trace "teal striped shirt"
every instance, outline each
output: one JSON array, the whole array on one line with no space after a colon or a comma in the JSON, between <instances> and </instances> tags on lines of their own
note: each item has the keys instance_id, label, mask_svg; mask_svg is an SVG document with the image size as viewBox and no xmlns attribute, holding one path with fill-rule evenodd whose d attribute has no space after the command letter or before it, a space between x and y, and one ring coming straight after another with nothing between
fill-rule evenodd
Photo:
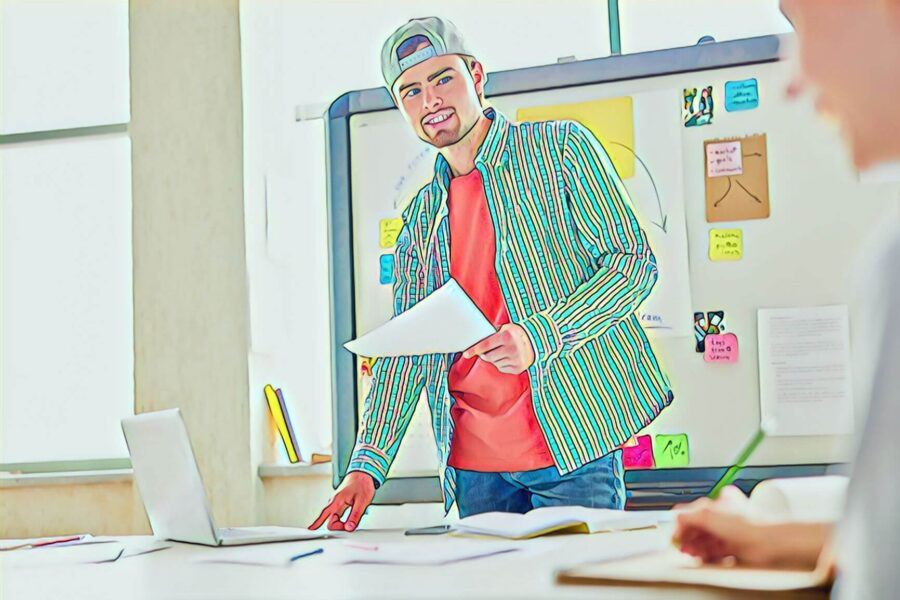
<instances>
[{"instance_id":1,"label":"teal striped shirt","mask_svg":"<svg viewBox=\"0 0 900 600\"><path fill-rule=\"evenodd\" d=\"M570 121L511 123L494 110L487 111L492 123L474 162L482 176L496 238L495 270L512 320L526 330L537 356L529 370L535 414L560 473L567 473L620 447L629 437L649 424L673 398L671 387L634 312L651 291L659 272L646 236L634 216L626 190L602 145L584 126ZM427 398L437 448L445 507L448 511L455 498L455 472L447 463L454 426L449 411L454 401L447 388L447 374L456 354L379 358L374 364L371 390L367 396L349 469L369 473L378 485L384 481L423 390ZM403 224L395 251L394 315L405 311L445 283L450 278L448 188L451 175L448 163L438 154L433 181L423 187L403 212Z\"/></svg>"}]
</instances>

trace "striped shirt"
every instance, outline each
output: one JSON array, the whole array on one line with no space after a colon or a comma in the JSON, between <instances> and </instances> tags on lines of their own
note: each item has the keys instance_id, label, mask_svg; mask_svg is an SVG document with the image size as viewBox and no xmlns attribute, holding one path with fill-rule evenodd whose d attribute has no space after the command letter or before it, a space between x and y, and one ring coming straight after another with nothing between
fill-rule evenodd
<instances>
[{"instance_id":1,"label":"striped shirt","mask_svg":"<svg viewBox=\"0 0 900 600\"><path fill-rule=\"evenodd\" d=\"M634 312L649 294L659 273L645 234L633 214L625 188L601 144L580 124L568 121L511 123L491 108L486 113L493 121L474 161L483 181L496 236L496 271L512 322L524 327L535 351L535 363L528 369L535 413L559 472L565 474L614 450L653 420L673 399L672 389ZM447 463L454 425L449 413L453 400L447 388L447 374L456 354L380 358L374 363L372 385L366 399L349 470L366 471L379 486L385 479L423 390L427 398L437 449L446 511L455 499L455 472ZM407 310L445 283L450 278L448 192L451 175L448 163L438 154L433 181L423 187L403 212L403 224L395 251L394 315Z\"/></svg>"}]
</instances>

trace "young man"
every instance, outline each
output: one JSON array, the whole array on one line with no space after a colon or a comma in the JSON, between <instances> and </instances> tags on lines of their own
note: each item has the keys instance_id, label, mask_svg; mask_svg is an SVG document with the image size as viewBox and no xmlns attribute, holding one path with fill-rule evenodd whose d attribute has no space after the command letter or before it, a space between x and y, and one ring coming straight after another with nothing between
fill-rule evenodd
<instances>
[{"instance_id":1,"label":"young man","mask_svg":"<svg viewBox=\"0 0 900 600\"><path fill-rule=\"evenodd\" d=\"M838 574L835 596L852 600L896 597L900 576L896 570L900 555L900 485L893 474L900 451L900 436L896 433L900 420L900 328L893 319L875 320L874 337L870 342L878 357L867 415L852 475L844 518L837 528L836 542L831 543L833 525L810 523L763 523L752 520L745 509L747 500L737 488L726 489L718 501L699 500L678 516L676 530L683 551L713 563L730 557L740 563L762 566L833 566L835 559L825 548L833 544ZM857 168L864 169L881 163L900 160L900 110L896 101L900 90L900 0L782 0L782 10L796 28L802 77L789 88L792 94L807 86L816 94L816 106L839 123ZM895 238L884 257L870 265L881 288L871 293L873 304L891 308L900 306L900 238ZM862 110L859 98L869 98Z\"/></svg>"},{"instance_id":2,"label":"young man","mask_svg":"<svg viewBox=\"0 0 900 600\"><path fill-rule=\"evenodd\" d=\"M620 446L657 416L674 396L633 311L648 295L657 277L656 261L630 207L625 189L603 148L585 128L573 122L513 124L484 104L485 73L451 23L434 17L408 21L384 43L381 69L394 101L417 136L438 149L434 180L422 188L405 212L396 250L395 314L407 310L453 276L499 331L461 354L382 358L376 362L355 448L344 483L310 528L353 530L388 472L422 389L427 393L439 455L445 510L456 500L461 517L487 511L524 512L543 505L576 505L623 508L625 498Z\"/></svg>"}]
</instances>

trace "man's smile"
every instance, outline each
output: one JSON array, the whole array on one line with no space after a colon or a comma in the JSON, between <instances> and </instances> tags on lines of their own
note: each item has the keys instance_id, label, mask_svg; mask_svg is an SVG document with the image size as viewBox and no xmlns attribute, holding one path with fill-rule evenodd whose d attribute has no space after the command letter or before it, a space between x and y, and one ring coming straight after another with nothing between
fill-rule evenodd
<instances>
[{"instance_id":1,"label":"man's smile","mask_svg":"<svg viewBox=\"0 0 900 600\"><path fill-rule=\"evenodd\" d=\"M452 117L454 113L454 109L448 108L427 115L422 121L423 125L436 126L446 121Z\"/></svg>"}]
</instances>

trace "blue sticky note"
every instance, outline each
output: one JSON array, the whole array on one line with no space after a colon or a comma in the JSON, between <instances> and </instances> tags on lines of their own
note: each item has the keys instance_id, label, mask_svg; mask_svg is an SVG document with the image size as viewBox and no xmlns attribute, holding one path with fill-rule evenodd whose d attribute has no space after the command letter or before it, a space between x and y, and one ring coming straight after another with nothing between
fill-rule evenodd
<instances>
[{"instance_id":1,"label":"blue sticky note","mask_svg":"<svg viewBox=\"0 0 900 600\"><path fill-rule=\"evenodd\" d=\"M758 84L756 79L746 79L746 80L726 82L725 89L725 107L726 111L730 112L755 109L759 104Z\"/></svg>"},{"instance_id":2,"label":"blue sticky note","mask_svg":"<svg viewBox=\"0 0 900 600\"><path fill-rule=\"evenodd\" d=\"M384 254L380 256L380 269L379 280L380 284L392 284L394 281L394 254Z\"/></svg>"}]
</instances>

